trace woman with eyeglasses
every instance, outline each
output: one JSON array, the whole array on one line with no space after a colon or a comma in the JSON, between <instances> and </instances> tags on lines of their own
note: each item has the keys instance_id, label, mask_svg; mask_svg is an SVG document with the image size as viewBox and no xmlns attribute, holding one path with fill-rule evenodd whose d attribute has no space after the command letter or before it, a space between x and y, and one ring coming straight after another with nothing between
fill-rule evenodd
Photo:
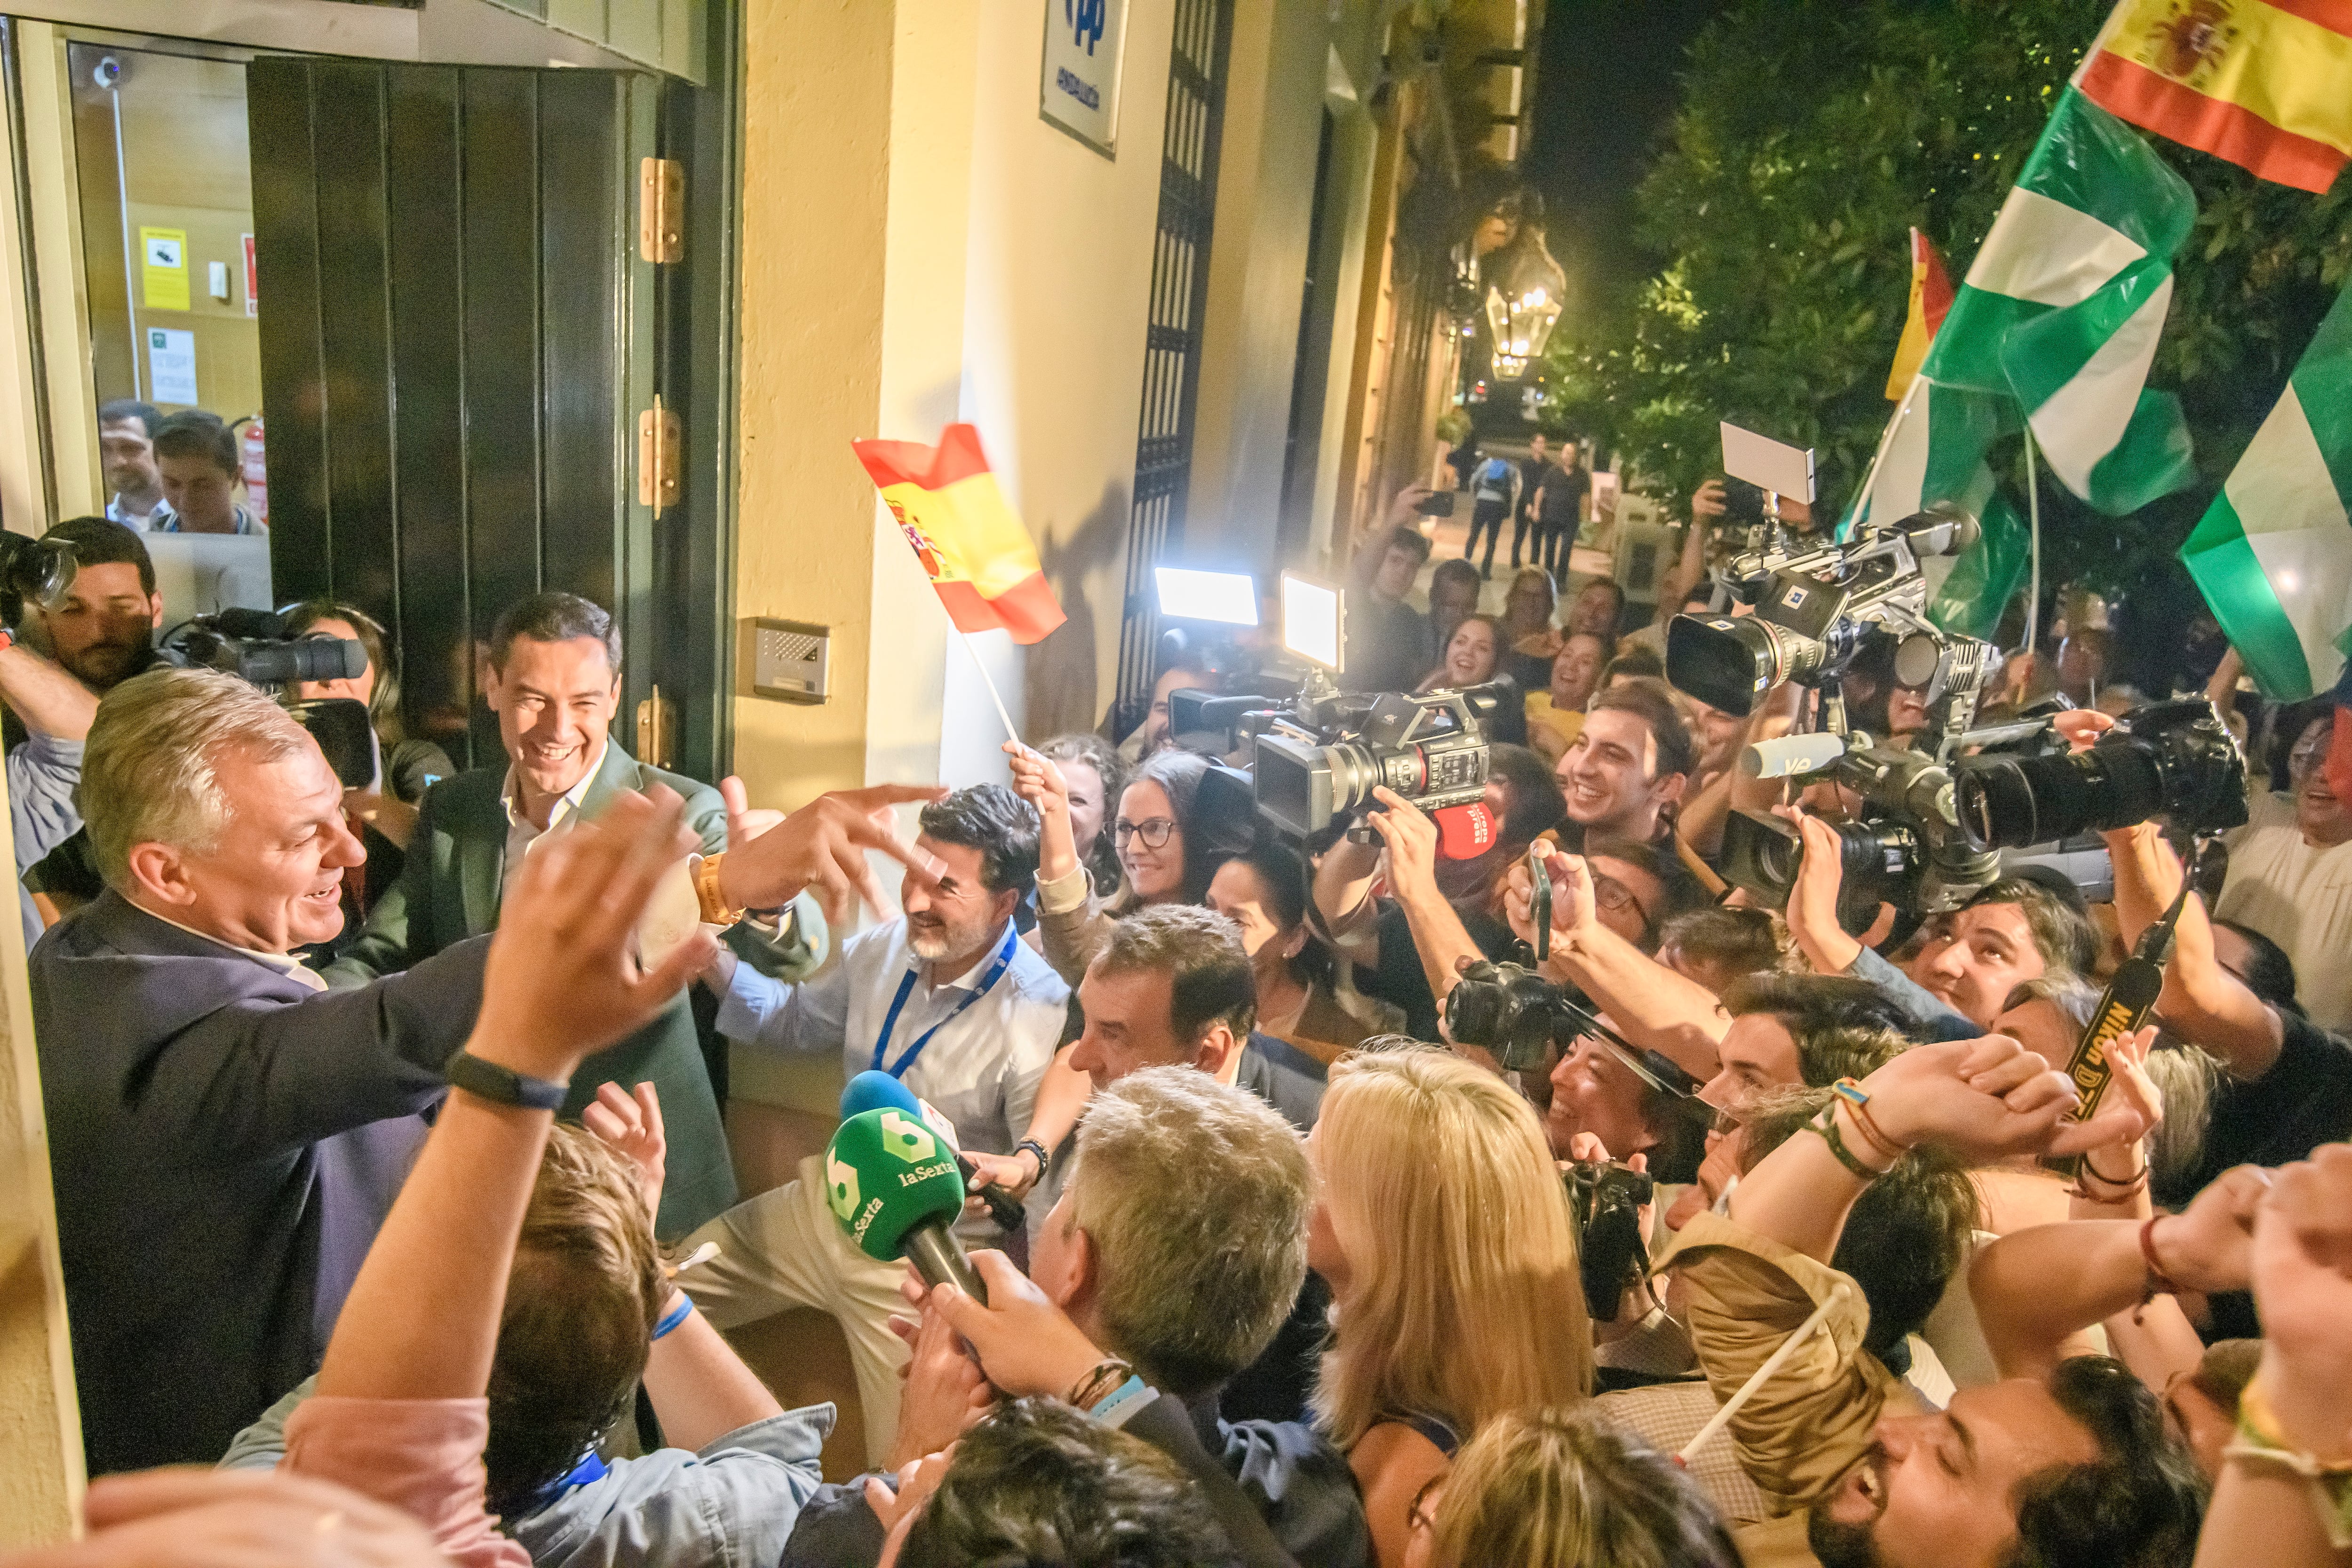
<instances>
[{"instance_id":1,"label":"woman with eyeglasses","mask_svg":"<svg viewBox=\"0 0 2352 1568\"><path fill-rule=\"evenodd\" d=\"M1349 1054L1335 1065L1307 1152L1320 1179L1320 1197L1308 1220L1308 1264L1332 1289L1331 1334L1311 1404L1318 1425L1345 1454L1360 1485L1377 1568L1399 1568L1407 1559L1412 1503L1464 1444L1509 1410L1581 1405L1591 1390L1593 1351L1569 1202L1531 1107L1497 1076L1436 1047Z\"/></svg>"},{"instance_id":2,"label":"woman with eyeglasses","mask_svg":"<svg viewBox=\"0 0 2352 1568\"><path fill-rule=\"evenodd\" d=\"M1034 751L1007 742L1014 790L1038 809L1042 821L1038 885L1039 931L1045 959L1075 987L1120 918L1150 904L1202 903L1217 865L1243 846L1215 842L1219 837L1195 819L1195 803L1208 764L1197 755L1174 750L1155 753L1136 768L1121 791L1110 830L1120 876L1119 887L1108 898L1098 890L1078 851L1066 777L1060 765Z\"/></svg>"}]
</instances>

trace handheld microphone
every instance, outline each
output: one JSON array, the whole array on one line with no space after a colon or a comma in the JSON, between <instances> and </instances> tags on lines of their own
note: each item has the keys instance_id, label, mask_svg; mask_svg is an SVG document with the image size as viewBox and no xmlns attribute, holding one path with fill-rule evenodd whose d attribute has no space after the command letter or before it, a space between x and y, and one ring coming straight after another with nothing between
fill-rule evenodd
<instances>
[{"instance_id":1,"label":"handheld microphone","mask_svg":"<svg viewBox=\"0 0 2352 1568\"><path fill-rule=\"evenodd\" d=\"M864 1111L841 1123L825 1153L828 1205L845 1233L866 1255L880 1260L907 1258L929 1286L950 1282L985 1304L986 1290L950 1227L962 1210L965 1187L946 1141L916 1114L887 1107Z\"/></svg>"},{"instance_id":2,"label":"handheld microphone","mask_svg":"<svg viewBox=\"0 0 2352 1568\"><path fill-rule=\"evenodd\" d=\"M1473 859L1493 847L1498 836L1497 825L1483 801L1474 801L1463 805L1438 809L1431 815L1440 833L1439 855L1449 860Z\"/></svg>"},{"instance_id":3,"label":"handheld microphone","mask_svg":"<svg viewBox=\"0 0 2352 1568\"><path fill-rule=\"evenodd\" d=\"M1742 749L1740 765L1743 772L1751 777L1780 778L1813 773L1830 765L1843 755L1847 747L1842 738L1825 731L1758 742Z\"/></svg>"},{"instance_id":4,"label":"handheld microphone","mask_svg":"<svg viewBox=\"0 0 2352 1568\"><path fill-rule=\"evenodd\" d=\"M885 1071L871 1069L855 1075L844 1089L839 1113L845 1121L865 1111L887 1108L928 1121L923 1103L900 1080ZM997 1183L971 1185L977 1166L949 1141L949 1147L966 1186L985 1204L992 1220L1003 1231L1017 1231L1026 1225L1026 1212L1020 1200Z\"/></svg>"}]
</instances>

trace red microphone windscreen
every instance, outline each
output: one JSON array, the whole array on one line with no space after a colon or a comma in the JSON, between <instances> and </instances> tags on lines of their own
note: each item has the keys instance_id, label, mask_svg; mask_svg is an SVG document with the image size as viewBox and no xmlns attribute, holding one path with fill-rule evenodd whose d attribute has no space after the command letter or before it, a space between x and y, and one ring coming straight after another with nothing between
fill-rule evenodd
<instances>
[{"instance_id":1,"label":"red microphone windscreen","mask_svg":"<svg viewBox=\"0 0 2352 1568\"><path fill-rule=\"evenodd\" d=\"M1440 834L1439 852L1445 859L1465 860L1482 855L1494 847L1497 838L1496 824L1484 802L1473 802L1466 805L1439 810L1433 815Z\"/></svg>"}]
</instances>

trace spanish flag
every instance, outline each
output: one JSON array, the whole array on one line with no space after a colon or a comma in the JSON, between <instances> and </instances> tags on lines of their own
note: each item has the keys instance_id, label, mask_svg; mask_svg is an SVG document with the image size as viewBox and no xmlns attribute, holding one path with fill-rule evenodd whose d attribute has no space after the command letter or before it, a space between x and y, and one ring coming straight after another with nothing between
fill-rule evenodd
<instances>
[{"instance_id":1,"label":"spanish flag","mask_svg":"<svg viewBox=\"0 0 2352 1568\"><path fill-rule=\"evenodd\" d=\"M853 449L874 480L958 629L967 633L1005 628L1018 644L1035 644L1066 619L1042 573L1040 563L1025 527L1004 499L986 459L977 430L968 424L946 426L937 448L912 442L872 440L852 442Z\"/></svg>"},{"instance_id":2,"label":"spanish flag","mask_svg":"<svg viewBox=\"0 0 2352 1568\"><path fill-rule=\"evenodd\" d=\"M2121 0L2077 79L2082 93L2132 124L2242 166L2263 179L2316 193L2326 191L2352 153L2352 0Z\"/></svg>"},{"instance_id":3,"label":"spanish flag","mask_svg":"<svg viewBox=\"0 0 2352 1568\"><path fill-rule=\"evenodd\" d=\"M1954 289L1937 247L1915 226L1910 231L1912 275L1906 320L1886 387L1887 400L1900 403L1923 363L1928 348L1953 301Z\"/></svg>"}]
</instances>

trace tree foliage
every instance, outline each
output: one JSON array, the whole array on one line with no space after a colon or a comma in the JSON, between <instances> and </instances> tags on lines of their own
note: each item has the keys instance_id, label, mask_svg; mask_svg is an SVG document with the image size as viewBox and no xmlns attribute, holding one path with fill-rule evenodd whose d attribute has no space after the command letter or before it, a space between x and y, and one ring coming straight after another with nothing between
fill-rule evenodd
<instances>
[{"instance_id":1,"label":"tree foliage","mask_svg":"<svg viewBox=\"0 0 2352 1568\"><path fill-rule=\"evenodd\" d=\"M1940 248L1957 282L1984 237L2055 99L2108 9L2108 0L1748 0L1715 22L1693 46L1673 125L1636 194L1642 240L1659 265L1635 289L1558 330L1550 353L1554 421L1619 452L1675 505L1718 466L1721 418L1817 450L1824 506L1842 511L1893 411L1883 392L1908 300L1908 227L1918 226ZM2180 394L2197 445L2199 484L2127 520L2099 517L2042 476L2046 580L2119 588L2175 550L2248 442L2352 265L2352 178L2321 197L2258 182L2236 167L2151 137L2196 192L2200 216L2176 264L2175 299L2150 384ZM2015 438L1994 458L2022 501L2021 447Z\"/></svg>"}]
</instances>

